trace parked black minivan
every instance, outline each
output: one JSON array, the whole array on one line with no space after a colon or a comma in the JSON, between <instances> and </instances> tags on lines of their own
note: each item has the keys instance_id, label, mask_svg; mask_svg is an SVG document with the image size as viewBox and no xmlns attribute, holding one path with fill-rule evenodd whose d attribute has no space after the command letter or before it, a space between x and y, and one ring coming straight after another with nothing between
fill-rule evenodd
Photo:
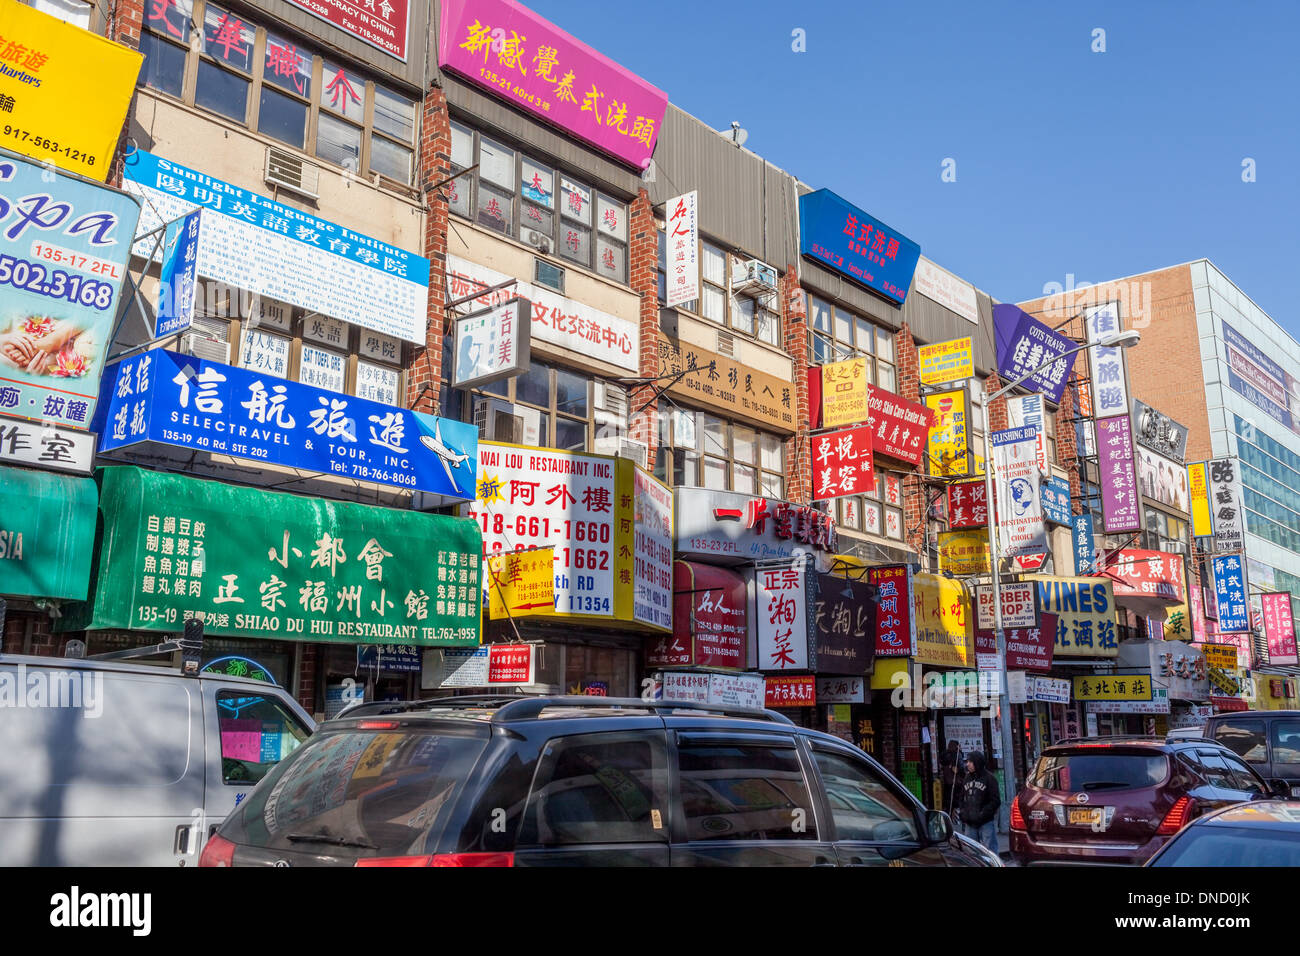
<instances>
[{"instance_id":1,"label":"parked black minivan","mask_svg":"<svg viewBox=\"0 0 1300 956\"><path fill-rule=\"evenodd\" d=\"M1207 721L1203 735L1227 747L1248 763L1276 789L1289 788L1290 797L1300 797L1300 711L1292 710L1244 711L1212 715Z\"/></svg>"},{"instance_id":2,"label":"parked black minivan","mask_svg":"<svg viewBox=\"0 0 1300 956\"><path fill-rule=\"evenodd\" d=\"M927 810L874 760L838 738L797 727L773 711L739 711L679 702L585 697L459 698L359 705L321 726L308 743L273 769L208 842L200 866L907 866L998 866L998 857L955 836L947 814Z\"/></svg>"}]
</instances>

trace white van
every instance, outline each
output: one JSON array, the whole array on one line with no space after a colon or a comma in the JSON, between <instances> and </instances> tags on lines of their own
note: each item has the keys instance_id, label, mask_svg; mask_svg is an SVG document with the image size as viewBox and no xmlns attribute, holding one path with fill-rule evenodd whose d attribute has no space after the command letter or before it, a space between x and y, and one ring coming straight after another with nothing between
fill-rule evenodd
<instances>
[{"instance_id":1,"label":"white van","mask_svg":"<svg viewBox=\"0 0 1300 956\"><path fill-rule=\"evenodd\" d=\"M121 662L0 655L0 866L195 865L207 837L270 768L304 742L316 727L311 718L284 689L264 682L216 674L183 676L180 669Z\"/></svg>"}]
</instances>

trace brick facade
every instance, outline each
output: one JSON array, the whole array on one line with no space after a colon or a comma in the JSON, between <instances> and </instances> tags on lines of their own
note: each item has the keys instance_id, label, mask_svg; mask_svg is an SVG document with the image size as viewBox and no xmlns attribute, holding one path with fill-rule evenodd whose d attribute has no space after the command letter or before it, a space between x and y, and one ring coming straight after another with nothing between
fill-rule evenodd
<instances>
[{"instance_id":1,"label":"brick facade","mask_svg":"<svg viewBox=\"0 0 1300 956\"><path fill-rule=\"evenodd\" d=\"M658 348L660 328L658 290L658 229L647 191L641 188L630 210L629 277L632 290L640 296L640 376L654 380L660 374ZM636 413L629 421L629 436L648 445L647 466L653 470L658 450L658 415L657 390L667 383L652 383L629 391L629 415Z\"/></svg>"},{"instance_id":2,"label":"brick facade","mask_svg":"<svg viewBox=\"0 0 1300 956\"><path fill-rule=\"evenodd\" d=\"M445 93L441 88L429 90L424 100L419 157L419 183L425 191L426 210L424 239L425 243L424 255L431 261L425 346L414 348L407 371L407 405L417 411L437 413L439 389L442 381L443 345L446 321L446 288L445 275L449 216L447 197L448 183L439 189L432 188L451 174L451 131Z\"/></svg>"},{"instance_id":3,"label":"brick facade","mask_svg":"<svg viewBox=\"0 0 1300 956\"><path fill-rule=\"evenodd\" d=\"M789 264L779 282L784 346L792 361L793 393L795 397L796 434L785 442L786 489L785 499L799 503L811 502L812 488L812 470L809 434L810 411L808 390L809 340L804 294L799 284L796 265Z\"/></svg>"}]
</instances>

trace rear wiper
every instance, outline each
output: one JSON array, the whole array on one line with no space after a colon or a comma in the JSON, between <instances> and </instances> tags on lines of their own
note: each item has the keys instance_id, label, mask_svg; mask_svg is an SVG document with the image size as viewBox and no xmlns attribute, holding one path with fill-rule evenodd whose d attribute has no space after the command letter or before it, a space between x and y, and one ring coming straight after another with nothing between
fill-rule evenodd
<instances>
[{"instance_id":1,"label":"rear wiper","mask_svg":"<svg viewBox=\"0 0 1300 956\"><path fill-rule=\"evenodd\" d=\"M292 842L313 842L345 847L352 847L370 849L379 849L379 846L368 841L352 840L345 838L322 834L291 833L285 838Z\"/></svg>"},{"instance_id":2,"label":"rear wiper","mask_svg":"<svg viewBox=\"0 0 1300 956\"><path fill-rule=\"evenodd\" d=\"M1085 784L1081 787L1085 792L1094 789L1100 789L1104 788L1111 789L1125 789L1130 788L1130 784L1126 782L1112 781L1098 781Z\"/></svg>"}]
</instances>

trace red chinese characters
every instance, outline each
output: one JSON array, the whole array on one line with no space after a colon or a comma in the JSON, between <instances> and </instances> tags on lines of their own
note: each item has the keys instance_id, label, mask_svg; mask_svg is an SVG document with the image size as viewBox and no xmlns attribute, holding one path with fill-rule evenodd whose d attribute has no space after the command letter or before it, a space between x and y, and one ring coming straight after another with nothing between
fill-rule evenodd
<instances>
[{"instance_id":1,"label":"red chinese characters","mask_svg":"<svg viewBox=\"0 0 1300 956\"><path fill-rule=\"evenodd\" d=\"M1123 549L1107 554L1103 573L1114 581L1114 592L1116 597L1155 597L1170 603L1183 603L1186 598L1183 559L1182 555L1165 552L1136 549Z\"/></svg>"},{"instance_id":2,"label":"red chinese characters","mask_svg":"<svg viewBox=\"0 0 1300 956\"><path fill-rule=\"evenodd\" d=\"M949 485L947 490L949 523L950 528L954 530L987 526L989 522L985 481L958 482Z\"/></svg>"},{"instance_id":3,"label":"red chinese characters","mask_svg":"<svg viewBox=\"0 0 1300 956\"><path fill-rule=\"evenodd\" d=\"M874 490L875 478L873 470L872 429L866 426L818 435L812 439L813 497L822 500Z\"/></svg>"}]
</instances>

